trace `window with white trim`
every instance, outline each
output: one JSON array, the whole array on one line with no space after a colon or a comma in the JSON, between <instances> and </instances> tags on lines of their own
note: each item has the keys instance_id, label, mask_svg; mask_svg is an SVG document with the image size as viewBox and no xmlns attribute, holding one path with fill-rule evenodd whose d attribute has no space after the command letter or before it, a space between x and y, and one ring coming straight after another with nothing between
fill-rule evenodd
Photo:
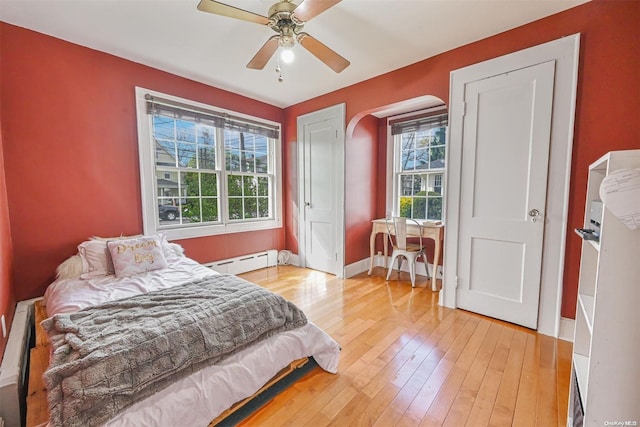
<instances>
[{"instance_id":1,"label":"window with white trim","mask_svg":"<svg viewBox=\"0 0 640 427\"><path fill-rule=\"evenodd\" d=\"M393 142L393 214L404 217L418 219L443 220L445 159L446 154L447 112L442 106L416 114L411 114L389 120Z\"/></svg>"},{"instance_id":2,"label":"window with white trim","mask_svg":"<svg viewBox=\"0 0 640 427\"><path fill-rule=\"evenodd\" d=\"M281 227L281 185L280 124L170 96L136 88L143 213L145 233L165 232L169 238L195 237L216 234Z\"/></svg>"}]
</instances>

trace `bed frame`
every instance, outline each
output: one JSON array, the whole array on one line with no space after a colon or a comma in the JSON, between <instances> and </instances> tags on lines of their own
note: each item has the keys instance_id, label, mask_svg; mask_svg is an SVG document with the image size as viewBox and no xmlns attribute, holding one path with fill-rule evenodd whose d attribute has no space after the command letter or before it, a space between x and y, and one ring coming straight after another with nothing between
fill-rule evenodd
<instances>
[{"instance_id":1,"label":"bed frame","mask_svg":"<svg viewBox=\"0 0 640 427\"><path fill-rule=\"evenodd\" d=\"M35 334L34 346L30 351L30 362L28 386L28 393L26 399L26 427L33 427L48 423L49 415L46 391L43 379L43 374L49 363L50 346L46 333L40 325L41 321L47 318L46 309L39 300L34 302ZM270 387L282 380L299 368L303 367L309 360L308 357L294 361L280 371L258 391L253 395L235 404L221 414L209 424L209 427L216 426L249 403Z\"/></svg>"}]
</instances>

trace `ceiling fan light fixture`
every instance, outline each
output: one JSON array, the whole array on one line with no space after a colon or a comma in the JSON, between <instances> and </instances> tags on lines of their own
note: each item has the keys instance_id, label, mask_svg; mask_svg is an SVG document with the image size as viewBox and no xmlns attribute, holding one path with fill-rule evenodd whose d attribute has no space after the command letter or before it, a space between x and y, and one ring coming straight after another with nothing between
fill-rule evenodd
<instances>
[{"instance_id":1,"label":"ceiling fan light fixture","mask_svg":"<svg viewBox=\"0 0 640 427\"><path fill-rule=\"evenodd\" d=\"M280 54L280 58L283 62L287 64L291 64L294 60L295 59L295 55L292 48L288 47L282 47L281 50Z\"/></svg>"}]
</instances>

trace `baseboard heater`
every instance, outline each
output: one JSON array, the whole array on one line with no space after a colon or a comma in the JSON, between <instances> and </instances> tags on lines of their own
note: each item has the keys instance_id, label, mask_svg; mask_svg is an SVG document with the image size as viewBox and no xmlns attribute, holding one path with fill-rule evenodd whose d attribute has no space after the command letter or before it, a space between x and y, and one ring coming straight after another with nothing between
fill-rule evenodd
<instances>
[{"instance_id":1,"label":"baseboard heater","mask_svg":"<svg viewBox=\"0 0 640 427\"><path fill-rule=\"evenodd\" d=\"M267 250L267 251L241 256L233 258L206 263L202 264L220 273L239 274L263 268L275 266L277 265L277 256L278 252L275 250Z\"/></svg>"},{"instance_id":2,"label":"baseboard heater","mask_svg":"<svg viewBox=\"0 0 640 427\"><path fill-rule=\"evenodd\" d=\"M19 427L26 424L26 398L28 390L28 373L30 349L35 345L34 316L33 304L35 299L18 302L16 308L0 370L0 417L7 427Z\"/></svg>"}]
</instances>

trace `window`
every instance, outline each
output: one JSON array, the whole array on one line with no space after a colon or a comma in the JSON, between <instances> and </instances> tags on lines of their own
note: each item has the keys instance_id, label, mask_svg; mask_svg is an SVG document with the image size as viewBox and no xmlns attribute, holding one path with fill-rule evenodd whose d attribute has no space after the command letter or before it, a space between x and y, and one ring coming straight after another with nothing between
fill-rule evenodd
<instances>
[{"instance_id":1,"label":"window","mask_svg":"<svg viewBox=\"0 0 640 427\"><path fill-rule=\"evenodd\" d=\"M446 145L447 114L443 107L438 107L418 114L411 114L402 118L393 118L389 122L393 139L393 201L392 212L396 215L417 219L443 220L443 204Z\"/></svg>"},{"instance_id":2,"label":"window","mask_svg":"<svg viewBox=\"0 0 640 427\"><path fill-rule=\"evenodd\" d=\"M274 123L236 113L219 111L213 107L137 88L136 93L137 100L143 212L145 233L166 232L169 238L179 238L281 227L281 199L279 125Z\"/></svg>"}]
</instances>

